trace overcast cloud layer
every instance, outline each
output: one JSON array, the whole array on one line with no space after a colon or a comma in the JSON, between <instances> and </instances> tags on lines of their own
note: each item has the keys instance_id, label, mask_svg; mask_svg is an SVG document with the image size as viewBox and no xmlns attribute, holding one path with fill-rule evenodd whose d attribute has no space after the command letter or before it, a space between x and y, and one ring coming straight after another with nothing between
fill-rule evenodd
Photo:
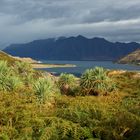
<instances>
[{"instance_id":1,"label":"overcast cloud layer","mask_svg":"<svg viewBox=\"0 0 140 140\"><path fill-rule=\"evenodd\" d=\"M75 36L80 34L89 37L104 37L112 41L135 41L140 42L140 0L0 0L0 44L18 43L27 42L37 39L62 36Z\"/></svg>"}]
</instances>

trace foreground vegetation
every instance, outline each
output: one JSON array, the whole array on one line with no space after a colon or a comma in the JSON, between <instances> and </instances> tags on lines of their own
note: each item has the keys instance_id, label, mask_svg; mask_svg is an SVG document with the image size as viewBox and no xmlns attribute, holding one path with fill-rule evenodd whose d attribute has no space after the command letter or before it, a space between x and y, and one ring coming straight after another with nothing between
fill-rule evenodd
<instances>
[{"instance_id":1,"label":"foreground vegetation","mask_svg":"<svg viewBox=\"0 0 140 140\"><path fill-rule=\"evenodd\" d=\"M97 68L88 70L82 75L80 79L70 74L61 74L60 77L55 77L32 69L28 63L19 62L9 63L5 61L0 61L0 133L0 140L139 140L140 138L140 78L137 72L127 72L120 74L113 74L109 71L97 67Z\"/></svg>"}]
</instances>

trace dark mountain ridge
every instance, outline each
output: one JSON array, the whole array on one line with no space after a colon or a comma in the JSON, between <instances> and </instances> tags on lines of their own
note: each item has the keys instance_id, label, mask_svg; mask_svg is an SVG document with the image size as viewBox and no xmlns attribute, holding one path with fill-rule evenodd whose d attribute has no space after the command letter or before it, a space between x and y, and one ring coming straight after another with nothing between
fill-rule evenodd
<instances>
[{"instance_id":1,"label":"dark mountain ridge","mask_svg":"<svg viewBox=\"0 0 140 140\"><path fill-rule=\"evenodd\" d=\"M23 57L31 57L37 59L57 60L115 60L120 58L134 51L139 48L140 48L140 44L136 43L137 42L125 43L115 42L115 43L108 41L103 38L99 38L97 37L89 39L83 36L80 35L76 37L71 37L65 38L67 37L61 37L57 39L53 38L41 40L36 40L28 43L22 44L13 44L7 47L2 51L4 51L12 55Z\"/></svg>"}]
</instances>

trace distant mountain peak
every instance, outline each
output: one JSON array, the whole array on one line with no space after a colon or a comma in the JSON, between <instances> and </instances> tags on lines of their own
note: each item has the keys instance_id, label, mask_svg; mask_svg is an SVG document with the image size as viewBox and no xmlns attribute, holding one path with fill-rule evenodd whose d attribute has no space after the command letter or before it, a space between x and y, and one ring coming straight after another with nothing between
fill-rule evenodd
<instances>
[{"instance_id":1,"label":"distant mountain peak","mask_svg":"<svg viewBox=\"0 0 140 140\"><path fill-rule=\"evenodd\" d=\"M79 36L76 36L76 38L81 39L89 39L81 35L77 35Z\"/></svg>"}]
</instances>

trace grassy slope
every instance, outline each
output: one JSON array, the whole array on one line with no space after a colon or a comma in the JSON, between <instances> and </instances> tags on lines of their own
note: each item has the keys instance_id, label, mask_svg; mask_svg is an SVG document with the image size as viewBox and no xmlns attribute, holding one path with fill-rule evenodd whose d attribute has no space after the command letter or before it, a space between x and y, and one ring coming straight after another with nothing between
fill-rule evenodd
<instances>
[{"instance_id":1,"label":"grassy slope","mask_svg":"<svg viewBox=\"0 0 140 140\"><path fill-rule=\"evenodd\" d=\"M137 50L120 59L118 62L118 63L131 64L139 64L140 62L140 49L137 49Z\"/></svg>"},{"instance_id":2,"label":"grassy slope","mask_svg":"<svg viewBox=\"0 0 140 140\"><path fill-rule=\"evenodd\" d=\"M16 140L21 139L25 139L44 140L42 139L49 140L82 140L86 139L97 140L139 140L140 134L139 135L140 127L140 104L139 106L140 98L140 88L139 90L140 82L138 84L136 78L130 81L128 75L115 76L115 79L120 83L119 86L118 93L107 96L96 97L92 96L79 97L62 96L49 104L47 103L40 105L37 104L36 96L30 96L31 91L27 90L26 93L22 91L22 94L14 93L16 94L1 94L0 99L0 124L1 128L0 131L3 137L8 137Z\"/></svg>"},{"instance_id":3,"label":"grassy slope","mask_svg":"<svg viewBox=\"0 0 140 140\"><path fill-rule=\"evenodd\" d=\"M28 140L66 140L139 140L140 136L139 132L140 132L140 79L135 72L129 72L120 74L112 75L111 78L115 80L117 84L117 91L107 96L101 96L97 97L91 96L79 96L75 97L67 96L62 96L51 99L48 103L48 101L43 104L39 104L36 96L32 88L32 84L30 80L28 82L29 75L31 74L35 75L32 78L34 79L33 83L38 80L41 75L37 72L24 68L17 72L16 75L20 77L24 85L22 88L17 89L13 91L5 91L7 92L0 91L1 96L0 97L0 139L5 140L10 140L8 139L17 140L21 139ZM6 55L1 53L2 59L7 60L11 65L15 60Z\"/></svg>"},{"instance_id":4,"label":"grassy slope","mask_svg":"<svg viewBox=\"0 0 140 140\"><path fill-rule=\"evenodd\" d=\"M11 56L7 54L2 51L0 51L0 60L2 60L6 61L10 64L16 63L14 62L18 60L16 59Z\"/></svg>"}]
</instances>

